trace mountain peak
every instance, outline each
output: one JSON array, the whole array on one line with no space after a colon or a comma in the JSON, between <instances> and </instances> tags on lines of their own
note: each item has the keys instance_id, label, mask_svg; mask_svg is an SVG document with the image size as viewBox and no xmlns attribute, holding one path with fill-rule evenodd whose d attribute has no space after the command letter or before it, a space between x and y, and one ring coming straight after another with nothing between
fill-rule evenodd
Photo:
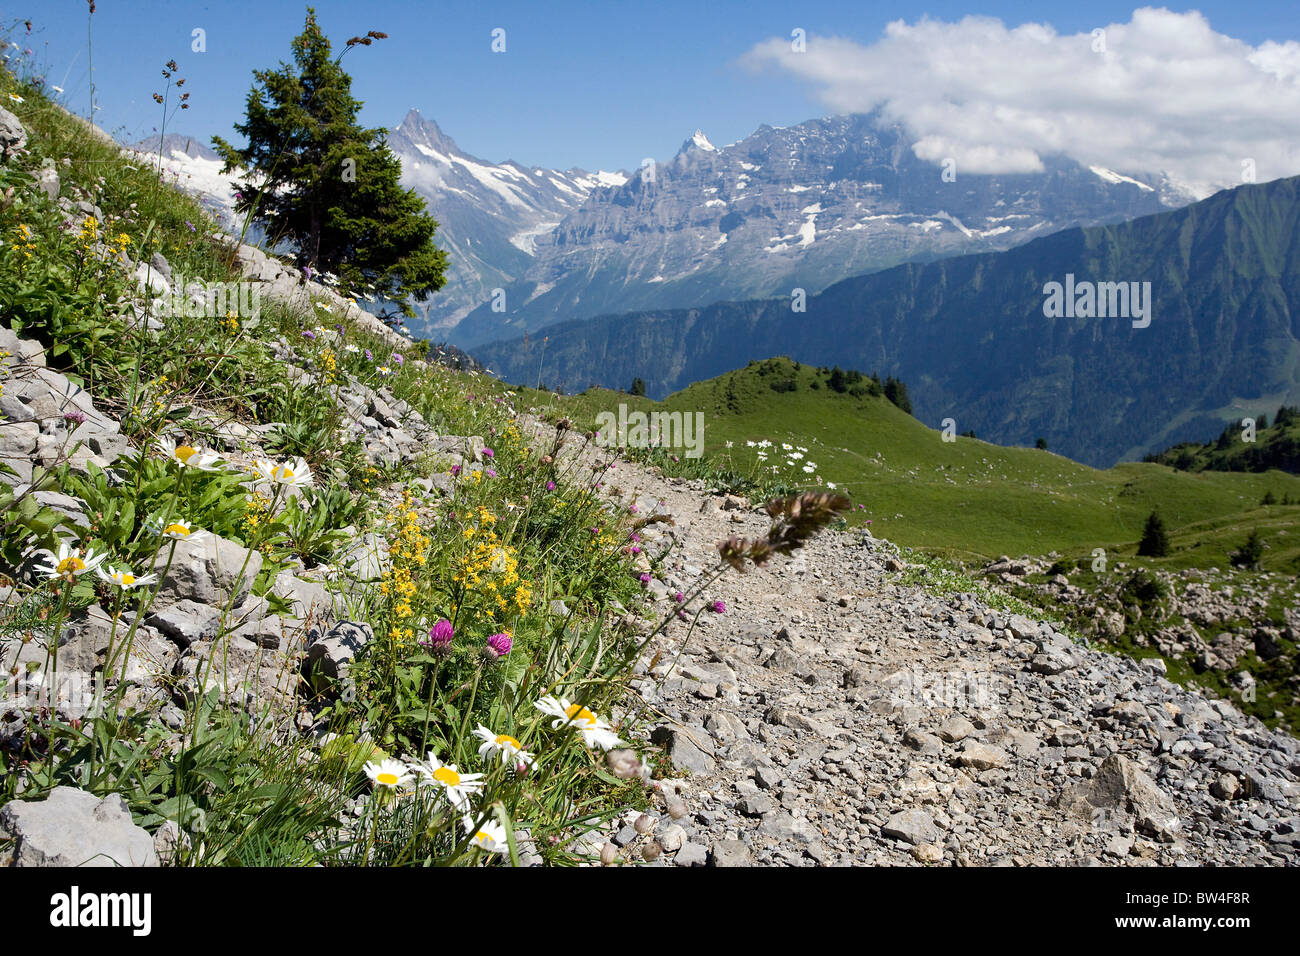
<instances>
[{"instance_id":1,"label":"mountain peak","mask_svg":"<svg viewBox=\"0 0 1300 956\"><path fill-rule=\"evenodd\" d=\"M451 155L464 155L452 138L445 133L433 119L425 117L417 108L411 108L398 126L393 129L393 133L398 135L413 145L420 144L431 147L444 154Z\"/></svg>"},{"instance_id":2,"label":"mountain peak","mask_svg":"<svg viewBox=\"0 0 1300 956\"><path fill-rule=\"evenodd\" d=\"M692 146L698 149L708 152L716 152L717 150L709 140L702 130L697 128L690 139L685 145L688 147Z\"/></svg>"}]
</instances>

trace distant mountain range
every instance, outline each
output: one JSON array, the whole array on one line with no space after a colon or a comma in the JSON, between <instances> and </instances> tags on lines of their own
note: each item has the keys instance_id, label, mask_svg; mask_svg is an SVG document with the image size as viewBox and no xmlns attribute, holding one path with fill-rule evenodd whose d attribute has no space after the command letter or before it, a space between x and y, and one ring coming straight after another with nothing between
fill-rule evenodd
<instances>
[{"instance_id":1,"label":"distant mountain range","mask_svg":"<svg viewBox=\"0 0 1300 956\"><path fill-rule=\"evenodd\" d=\"M912 261L926 261L961 253L1001 249L1075 225L1119 221L1185 204L1195 198L1162 176L1125 175L1102 167L1087 168L1067 159L1050 159L1040 174L976 175L918 160L901 128L881 125L874 114L815 119L789 128L762 127L740 142L718 149L698 130L670 161L639 167L624 185L594 190L548 233L538 235L529 266L504 288L504 308L486 299L449 333L451 340L465 347L540 329L559 321L635 309L700 306L719 301L789 293L796 286L812 294L844 278Z\"/></svg>"},{"instance_id":2,"label":"distant mountain range","mask_svg":"<svg viewBox=\"0 0 1300 956\"><path fill-rule=\"evenodd\" d=\"M1052 451L1101 467L1163 449L1180 441L1214 437L1230 419L1277 409L1300 399L1300 177L1229 189L1193 205L1117 224L1064 230L1004 252L965 255L922 264L912 263L837 283L807 300L805 312L794 312L789 295L684 309L656 309L551 325L544 334L476 347L474 354L507 380L581 389L594 383L623 389L640 376L654 398L770 355L787 355L804 362L897 376L907 382L917 417L933 427L952 417L956 430L1003 444L1032 444L1042 436ZM1151 283L1150 325L1126 316L1087 317L1078 310L1052 318L1045 314L1046 287L1103 283Z\"/></svg>"},{"instance_id":3,"label":"distant mountain range","mask_svg":"<svg viewBox=\"0 0 1300 956\"><path fill-rule=\"evenodd\" d=\"M449 253L448 284L419 308L421 320L408 323L415 333L469 347L574 319L633 309L691 306L784 293L797 286L812 294L841 279L912 261L925 261L967 252L1003 249L1075 225L1118 221L1184 204L1194 198L1162 176L1084 167L1066 159L1047 160L1045 172L1019 175L974 175L917 160L903 131L863 115L813 120L783 129L764 126L740 142L718 149L698 130L671 159L624 172L563 171L480 159L465 152L431 120L412 110L389 134L389 145L402 161L404 183L420 192L440 227L435 241ZM214 153L194 139L167 135L163 161L178 183L202 195L224 223L230 224L231 188ZM137 148L157 152L158 141L146 138Z\"/></svg>"}]
</instances>

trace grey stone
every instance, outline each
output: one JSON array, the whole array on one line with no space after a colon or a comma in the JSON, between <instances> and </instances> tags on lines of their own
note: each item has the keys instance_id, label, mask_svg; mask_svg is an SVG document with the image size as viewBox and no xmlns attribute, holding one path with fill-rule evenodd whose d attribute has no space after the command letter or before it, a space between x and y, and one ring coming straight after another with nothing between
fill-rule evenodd
<instances>
[{"instance_id":1,"label":"grey stone","mask_svg":"<svg viewBox=\"0 0 1300 956\"><path fill-rule=\"evenodd\" d=\"M955 715L944 722L937 730L937 735L944 741L950 743L960 741L972 735L975 731L974 725L964 717Z\"/></svg>"},{"instance_id":2,"label":"grey stone","mask_svg":"<svg viewBox=\"0 0 1300 956\"><path fill-rule=\"evenodd\" d=\"M984 770L1000 768L1006 765L1009 755L1002 749L972 741L967 741L958 756L957 761L959 765L982 771Z\"/></svg>"},{"instance_id":3,"label":"grey stone","mask_svg":"<svg viewBox=\"0 0 1300 956\"><path fill-rule=\"evenodd\" d=\"M774 810L776 806L775 801L768 795L761 793L745 796L736 804L736 808L741 814L751 817L760 817Z\"/></svg>"},{"instance_id":4,"label":"grey stone","mask_svg":"<svg viewBox=\"0 0 1300 956\"><path fill-rule=\"evenodd\" d=\"M1126 809L1133 813L1138 830L1165 842L1173 842L1181 827L1173 802L1137 764L1122 755L1112 754L1103 761L1092 781L1072 791L1066 798L1081 797L1093 807Z\"/></svg>"},{"instance_id":5,"label":"grey stone","mask_svg":"<svg viewBox=\"0 0 1300 956\"><path fill-rule=\"evenodd\" d=\"M686 831L681 825L674 823L666 827L658 833L657 841L666 853L676 853L684 845L686 838Z\"/></svg>"},{"instance_id":6,"label":"grey stone","mask_svg":"<svg viewBox=\"0 0 1300 956\"><path fill-rule=\"evenodd\" d=\"M311 675L318 674L333 681L345 676L351 662L359 651L373 639L373 631L368 623L344 621L335 625L315 639L309 638L307 653L302 665L304 673Z\"/></svg>"},{"instance_id":7,"label":"grey stone","mask_svg":"<svg viewBox=\"0 0 1300 956\"><path fill-rule=\"evenodd\" d=\"M173 552L165 547L155 559L154 570L160 574L166 569L156 600L163 604L189 600L197 603L222 607L239 605L247 595L262 566L262 555L213 534L209 534L199 541L177 541Z\"/></svg>"},{"instance_id":8,"label":"grey stone","mask_svg":"<svg viewBox=\"0 0 1300 956\"><path fill-rule=\"evenodd\" d=\"M685 728L668 725L660 725L651 733L651 741L663 748L676 769L685 769L698 774L712 773L716 768L715 752L711 738L707 731L701 727L691 727Z\"/></svg>"},{"instance_id":9,"label":"grey stone","mask_svg":"<svg viewBox=\"0 0 1300 956\"><path fill-rule=\"evenodd\" d=\"M820 835L815 826L805 819L795 817L788 812L778 811L765 816L759 828L761 832L783 842L796 841L810 843L817 839Z\"/></svg>"},{"instance_id":10,"label":"grey stone","mask_svg":"<svg viewBox=\"0 0 1300 956\"><path fill-rule=\"evenodd\" d=\"M752 865L752 855L750 850L743 840L735 839L724 839L714 843L710 850L710 865L717 867L743 867Z\"/></svg>"},{"instance_id":11,"label":"grey stone","mask_svg":"<svg viewBox=\"0 0 1300 956\"><path fill-rule=\"evenodd\" d=\"M939 839L940 832L929 814L919 809L910 809L894 813L881 828L884 836L901 840L914 845L933 843Z\"/></svg>"},{"instance_id":12,"label":"grey stone","mask_svg":"<svg viewBox=\"0 0 1300 956\"><path fill-rule=\"evenodd\" d=\"M59 197L60 185L60 178L52 160L47 159L42 167L31 174L35 180L36 189L44 194L49 200L55 200Z\"/></svg>"},{"instance_id":13,"label":"grey stone","mask_svg":"<svg viewBox=\"0 0 1300 956\"><path fill-rule=\"evenodd\" d=\"M152 837L142 828L134 824L125 800L117 793L102 799L86 791L66 786L55 787L43 800L26 802L14 800L0 808L0 828L14 840L0 865L39 867L108 866L157 866L159 862Z\"/></svg>"},{"instance_id":14,"label":"grey stone","mask_svg":"<svg viewBox=\"0 0 1300 956\"><path fill-rule=\"evenodd\" d=\"M322 584L295 576L291 571L286 570L278 574L271 589L272 593L291 602L292 612L295 617L317 621L333 619L334 598L330 591Z\"/></svg>"},{"instance_id":15,"label":"grey stone","mask_svg":"<svg viewBox=\"0 0 1300 956\"><path fill-rule=\"evenodd\" d=\"M171 606L150 614L146 622L184 649L196 642L215 638L219 633L221 621L221 611L217 608L186 599Z\"/></svg>"},{"instance_id":16,"label":"grey stone","mask_svg":"<svg viewBox=\"0 0 1300 956\"><path fill-rule=\"evenodd\" d=\"M673 861L674 865L684 867L705 866L708 860L708 849L702 845L693 843L686 843L677 853Z\"/></svg>"},{"instance_id":17,"label":"grey stone","mask_svg":"<svg viewBox=\"0 0 1300 956\"><path fill-rule=\"evenodd\" d=\"M27 138L26 130L16 116L0 106L0 157L7 161L26 148Z\"/></svg>"}]
</instances>

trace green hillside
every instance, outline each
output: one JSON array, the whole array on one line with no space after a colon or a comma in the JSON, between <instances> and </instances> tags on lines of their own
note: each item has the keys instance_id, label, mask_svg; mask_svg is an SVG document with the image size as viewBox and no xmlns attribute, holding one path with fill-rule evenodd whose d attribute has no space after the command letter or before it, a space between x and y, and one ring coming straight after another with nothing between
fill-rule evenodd
<instances>
[{"instance_id":1,"label":"green hillside","mask_svg":"<svg viewBox=\"0 0 1300 956\"><path fill-rule=\"evenodd\" d=\"M1130 463L1100 471L1040 449L1001 446L958 435L950 442L882 397L831 390L828 371L781 358L761 362L690 386L659 402L596 388L574 397L550 398L557 412L592 430L596 414L627 404L629 410L703 412L707 469L728 471L762 485L834 486L865 507L850 520L860 524L870 519L872 533L904 545L964 559L1026 554L1085 554L1102 547L1110 554L1133 554L1147 514L1158 507L1174 536L1175 552L1160 563L1175 566L1224 564L1252 526L1268 527L1270 537L1289 530L1294 546L1272 546L1265 558L1266 569L1294 569L1300 561L1300 506L1260 508L1264 494L1300 501L1300 477L1275 471L1258 474L1188 473L1155 463ZM667 466L687 475L707 470L676 451L679 462L666 461ZM791 464L783 443L804 456ZM767 450L747 444L765 440L773 444ZM817 466L811 475L802 469L809 460Z\"/></svg>"},{"instance_id":2,"label":"green hillside","mask_svg":"<svg viewBox=\"0 0 1300 956\"><path fill-rule=\"evenodd\" d=\"M1300 176L1226 190L1185 208L1108 226L1066 230L1002 252L954 257L922 265L910 264L840 282L807 299L806 311L795 311L788 297L615 315L548 326L546 337L484 345L473 353L509 381L553 383L574 390L594 385L621 387L640 376L651 396L660 397L754 361L781 354L819 365L837 364L899 377L909 383L918 416L933 426L952 416L960 427L1004 444L1033 444L1039 436L1063 454L1099 468L1138 459L1184 440L1204 441L1232 421L1297 402L1300 381ZM1077 278L1088 294L1111 285L1104 310L1086 295L1062 315L1047 307L1046 290ZM1145 294L1143 309L1128 310L1113 284Z\"/></svg>"},{"instance_id":3,"label":"green hillside","mask_svg":"<svg viewBox=\"0 0 1300 956\"><path fill-rule=\"evenodd\" d=\"M1203 444L1194 442L1182 443L1157 454L1148 456L1147 460L1167 465L1185 471L1197 472L1209 470L1247 472L1262 472L1274 469L1300 474L1300 410L1290 406L1281 406L1270 427L1265 419L1258 419L1253 433L1239 421L1231 422L1215 441Z\"/></svg>"}]
</instances>

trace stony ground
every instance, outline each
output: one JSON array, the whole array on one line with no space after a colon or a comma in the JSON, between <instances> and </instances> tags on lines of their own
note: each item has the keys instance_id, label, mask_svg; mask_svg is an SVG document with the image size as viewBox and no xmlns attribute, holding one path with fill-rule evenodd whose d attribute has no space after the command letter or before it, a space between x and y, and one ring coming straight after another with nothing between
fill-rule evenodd
<instances>
[{"instance_id":1,"label":"stony ground","mask_svg":"<svg viewBox=\"0 0 1300 956\"><path fill-rule=\"evenodd\" d=\"M652 732L676 770L662 785L661 809L680 798L675 814L651 811L639 834L630 813L608 837L625 858L639 857L649 842L660 844L659 863L683 865L909 865L1291 865L1300 843L1300 742L1171 683L1156 668L1073 644L1047 624L996 611L964 594L942 598L897 583L901 564L889 543L849 532L827 532L793 558L720 578L705 597L725 601L725 614L705 613L686 643L688 624L676 620L647 656L654 665L636 684ZM699 482L668 480L622 461L609 475L608 490L646 511L672 515L675 523L646 529L649 551L669 549L651 589L661 610L717 559L716 543L732 534L763 535L768 517L738 500L707 496Z\"/></svg>"}]
</instances>

